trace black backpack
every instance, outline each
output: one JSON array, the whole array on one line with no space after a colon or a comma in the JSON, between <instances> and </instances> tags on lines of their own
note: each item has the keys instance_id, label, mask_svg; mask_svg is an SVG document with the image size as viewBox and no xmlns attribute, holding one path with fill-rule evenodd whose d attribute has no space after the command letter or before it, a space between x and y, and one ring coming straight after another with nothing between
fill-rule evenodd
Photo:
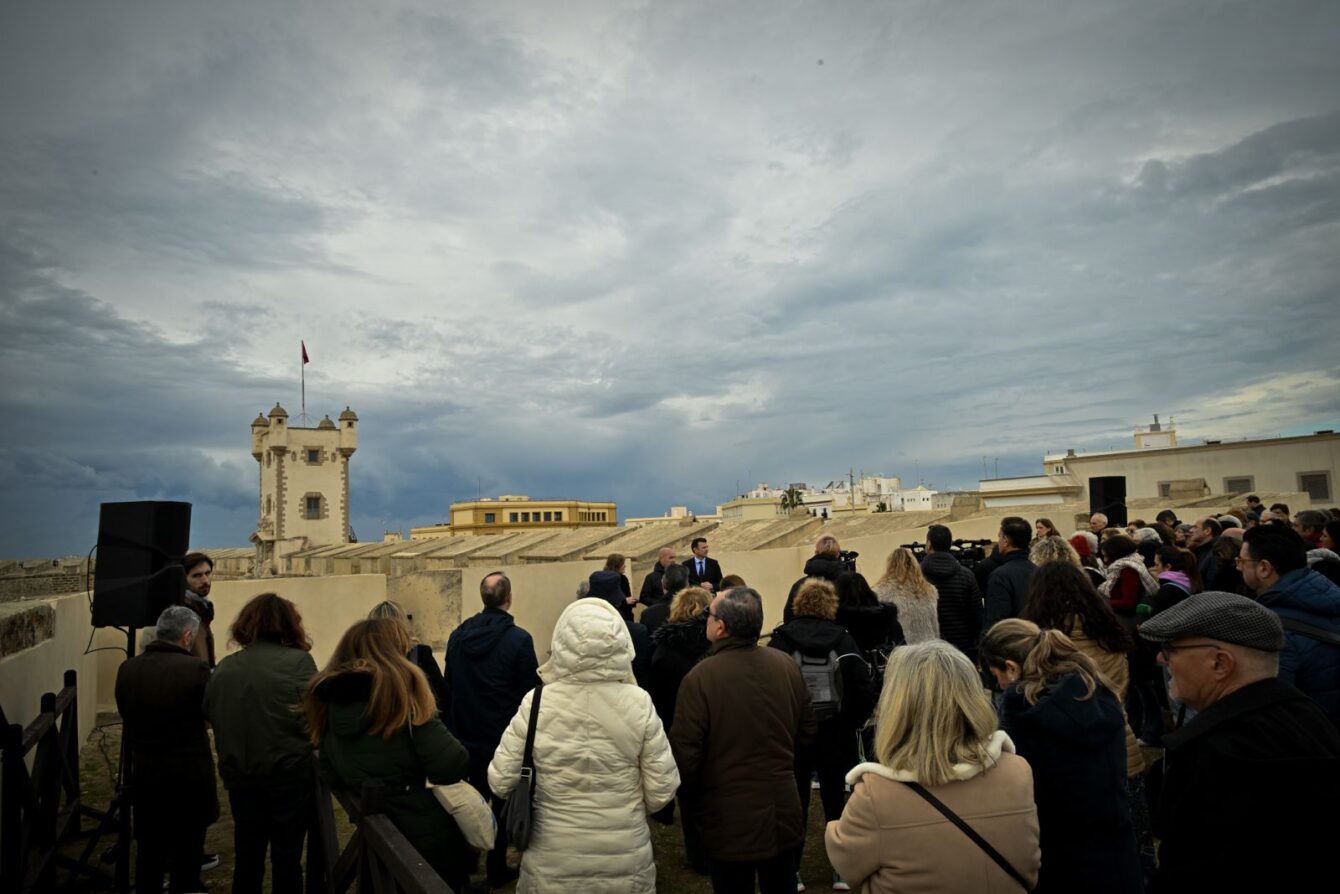
<instances>
[{"instance_id":1,"label":"black backpack","mask_svg":"<svg viewBox=\"0 0 1340 894\"><path fill-rule=\"evenodd\" d=\"M807 656L798 651L792 652L792 656L798 667L811 698L814 714L817 721L824 721L838 717L841 711L843 690L843 684L840 668L840 657L831 649L826 657L820 658Z\"/></svg>"}]
</instances>

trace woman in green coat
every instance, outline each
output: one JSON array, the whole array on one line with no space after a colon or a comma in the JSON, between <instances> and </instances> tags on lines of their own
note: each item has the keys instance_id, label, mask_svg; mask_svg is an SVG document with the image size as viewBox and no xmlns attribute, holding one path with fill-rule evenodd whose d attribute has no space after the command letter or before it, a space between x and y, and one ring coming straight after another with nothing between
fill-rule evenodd
<instances>
[{"instance_id":1,"label":"woman in green coat","mask_svg":"<svg viewBox=\"0 0 1340 894\"><path fill-rule=\"evenodd\" d=\"M469 754L439 719L431 690L423 673L405 657L411 647L402 625L388 618L357 622L344 635L325 669L311 680L304 702L313 742L318 746L322 770L332 785L358 792L365 781L375 780L385 784L385 814L450 887L461 891L467 882L473 855L453 820L424 784L450 784L468 778Z\"/></svg>"}]
</instances>

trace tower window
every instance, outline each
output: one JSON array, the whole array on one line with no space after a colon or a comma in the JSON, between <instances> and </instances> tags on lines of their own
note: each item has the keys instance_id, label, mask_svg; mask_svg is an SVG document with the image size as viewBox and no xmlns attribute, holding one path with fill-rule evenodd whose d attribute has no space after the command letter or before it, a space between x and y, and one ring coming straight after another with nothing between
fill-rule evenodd
<instances>
[{"instance_id":1,"label":"tower window","mask_svg":"<svg viewBox=\"0 0 1340 894\"><path fill-rule=\"evenodd\" d=\"M306 461L310 464L319 464L321 461L321 450L309 448L306 451Z\"/></svg>"},{"instance_id":2,"label":"tower window","mask_svg":"<svg viewBox=\"0 0 1340 894\"><path fill-rule=\"evenodd\" d=\"M309 495L304 498L305 508L305 518L312 519L318 519L321 517L322 499L319 495Z\"/></svg>"}]
</instances>

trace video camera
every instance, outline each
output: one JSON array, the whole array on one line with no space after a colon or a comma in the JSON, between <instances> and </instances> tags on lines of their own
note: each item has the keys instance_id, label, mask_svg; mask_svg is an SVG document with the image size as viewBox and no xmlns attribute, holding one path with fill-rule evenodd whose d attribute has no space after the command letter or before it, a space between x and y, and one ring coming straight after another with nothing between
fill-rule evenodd
<instances>
[{"instance_id":1,"label":"video camera","mask_svg":"<svg viewBox=\"0 0 1340 894\"><path fill-rule=\"evenodd\" d=\"M992 545L993 541L989 539L974 540L966 539L956 539L952 541L950 553L963 567L971 569L986 558L988 548ZM910 550L918 562L925 558L925 546L923 542L903 544L901 548Z\"/></svg>"},{"instance_id":2,"label":"video camera","mask_svg":"<svg viewBox=\"0 0 1340 894\"><path fill-rule=\"evenodd\" d=\"M838 555L839 561L844 571L856 573L856 563L859 553L855 551L845 550L841 550Z\"/></svg>"}]
</instances>

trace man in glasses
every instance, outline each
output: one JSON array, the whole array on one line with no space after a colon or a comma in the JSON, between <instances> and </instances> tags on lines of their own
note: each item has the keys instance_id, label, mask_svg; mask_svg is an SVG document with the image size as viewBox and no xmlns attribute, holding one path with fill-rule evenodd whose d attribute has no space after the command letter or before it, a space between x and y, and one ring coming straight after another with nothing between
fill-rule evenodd
<instances>
[{"instance_id":1,"label":"man in glasses","mask_svg":"<svg viewBox=\"0 0 1340 894\"><path fill-rule=\"evenodd\" d=\"M1316 811L1326 811L1340 800L1340 733L1313 700L1277 677L1279 654L1285 645L1284 629L1275 613L1250 599L1222 592L1207 592L1187 598L1144 623L1139 634L1162 649L1159 660L1170 668L1170 694L1199 712L1181 728L1162 737L1165 753L1161 790L1154 813L1154 833L1162 839L1158 871L1147 890L1151 892L1203 890L1296 890L1304 887L1331 870L1333 841L1329 824L1316 822Z\"/></svg>"}]
</instances>

